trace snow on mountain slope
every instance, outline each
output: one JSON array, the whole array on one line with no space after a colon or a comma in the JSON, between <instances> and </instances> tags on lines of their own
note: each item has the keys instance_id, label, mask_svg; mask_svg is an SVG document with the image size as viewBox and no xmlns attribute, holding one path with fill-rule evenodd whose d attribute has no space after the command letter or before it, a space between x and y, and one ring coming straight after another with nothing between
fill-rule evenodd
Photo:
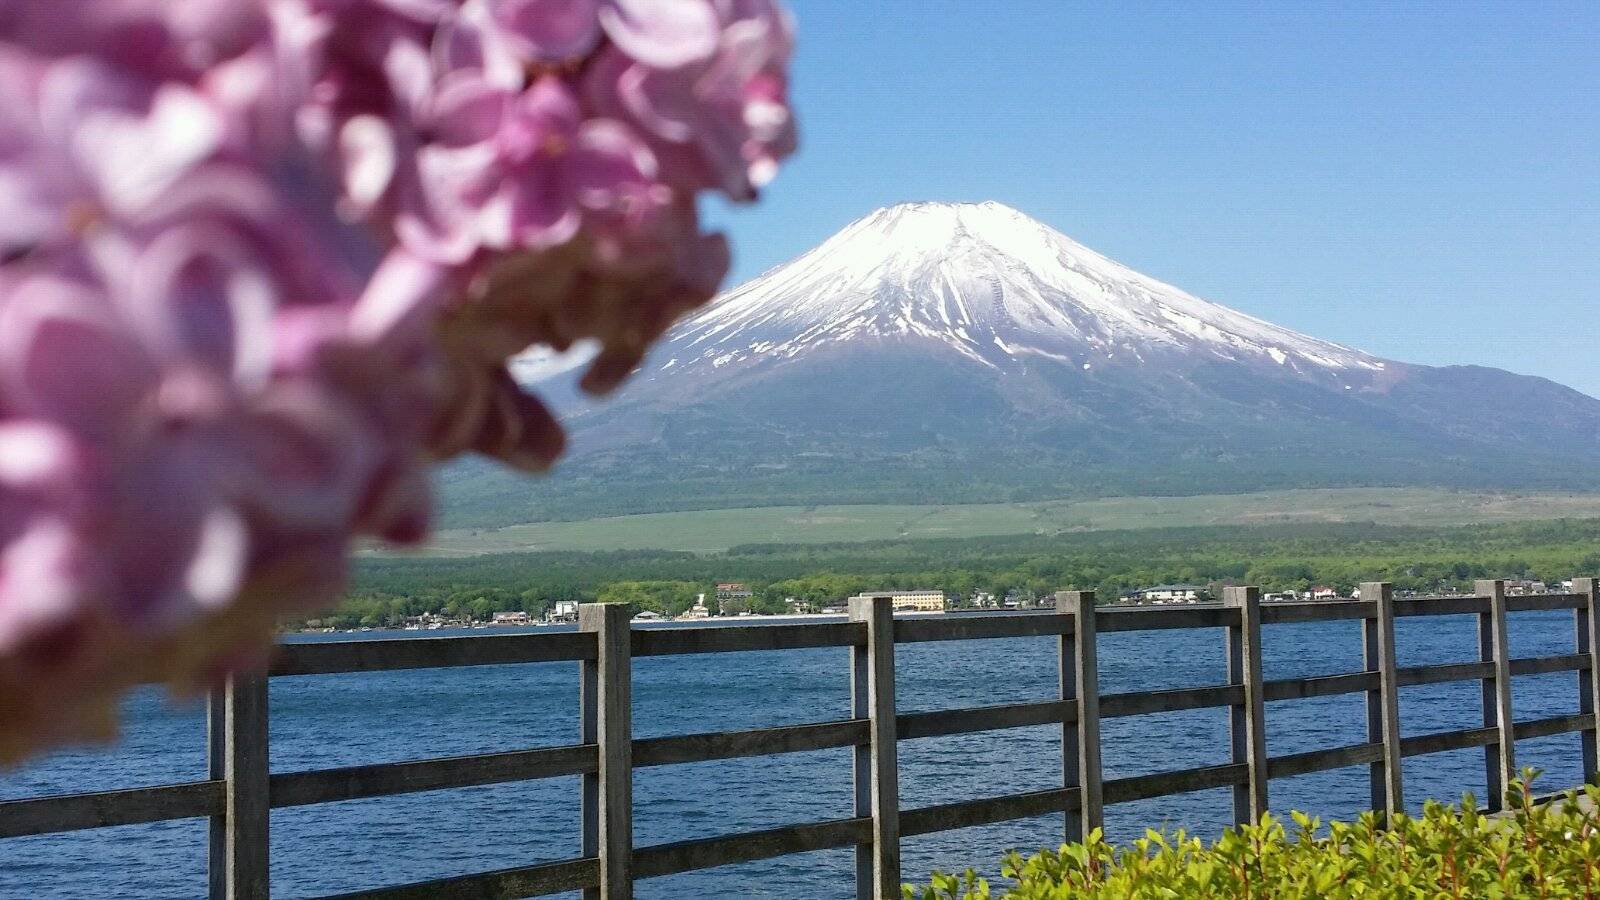
<instances>
[{"instance_id":1,"label":"snow on mountain slope","mask_svg":"<svg viewBox=\"0 0 1600 900\"><path fill-rule=\"evenodd\" d=\"M1600 401L1542 379L1479 367L1430 367L1386 360L1292 331L1199 298L1119 265L1014 210L997 204L914 203L880 210L852 224L814 250L739 287L669 333L633 380L603 403L581 399L573 384L584 353L527 358L517 373L560 411L571 432L571 452L552 478L532 484L483 464L453 467L445 487L447 518L478 524L672 509L829 503L963 503L1132 494L1224 493L1288 487L1414 485L1555 490L1600 488Z\"/></svg>"},{"instance_id":2,"label":"snow on mountain slope","mask_svg":"<svg viewBox=\"0 0 1600 900\"><path fill-rule=\"evenodd\" d=\"M935 341L982 365L1002 369L1033 356L1087 369L1183 356L1272 365L1314 377L1383 372L1386 362L1350 348L1318 340L1201 299L1116 263L1008 206L989 204L909 203L881 209L849 225L820 246L719 298L709 309L675 329L645 376L676 370L795 358L829 345L865 339Z\"/></svg>"}]
</instances>

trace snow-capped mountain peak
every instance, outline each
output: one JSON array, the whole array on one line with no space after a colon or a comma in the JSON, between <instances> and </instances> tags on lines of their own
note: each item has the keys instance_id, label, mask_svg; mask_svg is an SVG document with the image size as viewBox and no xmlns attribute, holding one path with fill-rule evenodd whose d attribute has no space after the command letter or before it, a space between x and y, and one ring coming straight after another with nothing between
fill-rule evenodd
<instances>
[{"instance_id":1,"label":"snow-capped mountain peak","mask_svg":"<svg viewBox=\"0 0 1600 900\"><path fill-rule=\"evenodd\" d=\"M1370 375L1385 369L1384 361L1349 348L1303 335L1189 294L1104 257L1015 209L993 202L975 204L920 202L882 208L852 223L813 250L729 292L674 332L648 374L679 368L715 367L790 359L847 341L936 342L981 365L1001 369L1044 359L1087 369L1184 357L1268 364L1307 376L1337 378L1353 371Z\"/></svg>"},{"instance_id":2,"label":"snow-capped mountain peak","mask_svg":"<svg viewBox=\"0 0 1600 900\"><path fill-rule=\"evenodd\" d=\"M739 287L672 331L626 388L604 404L578 398L569 368L584 361L580 354L524 360L523 376L557 373L537 385L542 398L555 401L572 433L572 456L559 476L533 491L523 483L463 472L454 493L517 515L587 515L761 505L978 503L1092 496L1227 493L1268 488L1409 485L1591 490L1600 477L1600 401L1547 381L1480 367L1431 367L1384 360L1279 327L1202 299L1131 270L1002 205L917 203L885 208L853 223L818 248Z\"/></svg>"}]
</instances>

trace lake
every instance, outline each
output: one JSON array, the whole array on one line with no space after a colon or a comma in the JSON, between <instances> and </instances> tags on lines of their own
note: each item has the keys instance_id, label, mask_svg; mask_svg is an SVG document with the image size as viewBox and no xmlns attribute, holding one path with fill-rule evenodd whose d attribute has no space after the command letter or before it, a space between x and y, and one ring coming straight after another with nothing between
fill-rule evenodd
<instances>
[{"instance_id":1,"label":"lake","mask_svg":"<svg viewBox=\"0 0 1600 900\"><path fill-rule=\"evenodd\" d=\"M541 664L273 679L270 764L279 772L571 744L577 735L577 663ZM278 810L272 815L272 881L277 897L311 896L574 857L578 850L578 778L572 777ZM634 732L639 737L805 723L849 717L847 650L821 649L635 659ZM638 770L633 776L637 846L850 816L850 749ZM206 890L207 823L189 820L0 841L0 897L200 897ZM206 778L204 710L170 704L154 689L128 699L126 734L115 748L58 754L0 777L0 799L145 786ZM909 712L1053 698L1057 689L1054 641L1030 639L900 645L896 649L899 710ZM903 807L1060 786L1059 728L1043 727L904 742L899 749ZM853 898L853 852L827 851L639 882L641 898L766 897ZM1224 682L1222 629L1100 635L1100 680L1104 693L1202 686ZM1111 778L1228 761L1227 711L1210 709L1108 720L1103 723L1105 777ZM904 876L917 880L933 867L993 869L1002 851L1059 844L1062 817L1055 816L909 839L904 842ZM1346 622L1264 626L1264 664L1267 679L1360 671L1360 623ZM1363 695L1267 704L1267 742L1272 756L1365 741ZM1107 808L1107 832L1114 841L1137 837L1146 827L1181 826L1211 836L1231 821L1231 793L1221 789ZM1368 804L1366 765L1271 782L1273 811L1300 809L1325 817L1352 817ZM1407 735L1482 725L1479 684L1464 682L1401 689L1401 722ZM1474 616L1399 619L1400 666L1474 661L1478 652ZM1482 749L1406 759L1404 771L1408 803L1485 792ZM1512 613L1511 650L1514 658L1573 652L1571 612ZM1514 708L1519 721L1577 712L1575 675L1564 673L1514 679ZM1518 742L1518 763L1545 769L1541 788L1565 788L1581 778L1578 734ZM288 640L393 638L399 633L295 636Z\"/></svg>"}]
</instances>

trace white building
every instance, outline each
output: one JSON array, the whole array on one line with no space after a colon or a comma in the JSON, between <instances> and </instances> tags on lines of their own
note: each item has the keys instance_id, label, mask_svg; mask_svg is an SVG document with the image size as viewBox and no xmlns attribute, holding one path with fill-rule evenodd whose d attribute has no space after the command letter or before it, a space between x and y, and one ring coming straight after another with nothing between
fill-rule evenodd
<instances>
[{"instance_id":1,"label":"white building","mask_svg":"<svg viewBox=\"0 0 1600 900\"><path fill-rule=\"evenodd\" d=\"M1138 600L1157 603L1190 602L1198 601L1206 591L1204 587L1196 585L1173 584L1155 586L1142 589L1133 592L1133 596Z\"/></svg>"},{"instance_id":2,"label":"white building","mask_svg":"<svg viewBox=\"0 0 1600 900\"><path fill-rule=\"evenodd\" d=\"M693 606L682 614L679 618L688 619L702 619L709 618L711 614L706 602L706 595L703 593L699 593Z\"/></svg>"},{"instance_id":3,"label":"white building","mask_svg":"<svg viewBox=\"0 0 1600 900\"><path fill-rule=\"evenodd\" d=\"M947 599L943 591L921 590L912 591L888 591L866 592L851 599L874 597L891 597L893 610L900 611L942 612L947 609Z\"/></svg>"},{"instance_id":4,"label":"white building","mask_svg":"<svg viewBox=\"0 0 1600 900\"><path fill-rule=\"evenodd\" d=\"M562 600L556 602L547 615L547 620L551 622L576 622L578 615L578 601Z\"/></svg>"}]
</instances>

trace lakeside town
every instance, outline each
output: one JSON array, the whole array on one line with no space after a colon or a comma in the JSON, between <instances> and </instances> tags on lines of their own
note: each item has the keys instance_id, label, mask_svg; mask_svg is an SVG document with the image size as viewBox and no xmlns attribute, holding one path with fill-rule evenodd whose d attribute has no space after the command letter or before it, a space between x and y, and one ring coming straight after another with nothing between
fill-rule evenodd
<instances>
[{"instance_id":1,"label":"lakeside town","mask_svg":"<svg viewBox=\"0 0 1600 900\"><path fill-rule=\"evenodd\" d=\"M1018 590L999 597L984 590L961 596L934 589L867 591L820 605L789 596L784 601L786 611L777 613L758 612L751 607L756 592L743 582L718 582L713 592L700 592L686 611L674 616L638 607L631 619L636 622L687 622L717 620L767 621L846 616L851 598L888 596L897 614L924 615L961 612L1042 610L1053 607L1054 597ZM541 616L525 610L495 611L484 617L433 612L406 617L396 624L379 623L344 629L314 620L292 631L300 633L358 633L378 631L434 631L460 629L515 628L576 624L579 600L556 600ZM1192 605L1216 601L1223 585L1162 584L1126 591L1113 600L1102 600L1100 605L1122 607ZM1320 585L1301 590L1270 591L1262 595L1263 602L1323 602L1361 599L1359 586L1344 592L1334 586ZM1572 591L1572 580L1553 583L1532 579L1512 579L1505 582L1508 596L1521 596ZM1397 597L1422 596L1418 591L1399 591ZM1457 592L1448 590L1429 592L1429 596L1447 596Z\"/></svg>"}]
</instances>

